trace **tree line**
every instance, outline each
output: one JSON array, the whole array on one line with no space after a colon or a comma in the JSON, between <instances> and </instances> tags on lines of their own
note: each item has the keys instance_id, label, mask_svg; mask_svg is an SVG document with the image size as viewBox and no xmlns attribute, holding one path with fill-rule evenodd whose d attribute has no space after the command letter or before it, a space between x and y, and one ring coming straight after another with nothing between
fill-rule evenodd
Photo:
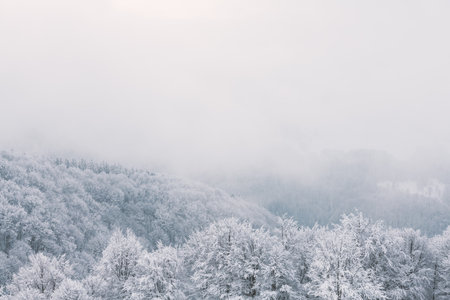
<instances>
[{"instance_id":1,"label":"tree line","mask_svg":"<svg viewBox=\"0 0 450 300\"><path fill-rule=\"evenodd\" d=\"M429 238L412 229L398 229L387 227L381 222L373 222L357 212L341 216L340 222L330 227L300 227L293 219L280 217L277 228L269 230L235 218L226 218L191 234L184 244L176 247L159 244L155 250L147 252L131 230L114 232L97 262L93 263L87 276L78 279L69 261L63 256L54 257L39 253L30 255L28 264L19 269L10 283L3 288L4 294L0 299L76 299L80 300L97 299L215 299L324 299L328 300L359 299L450 299L450 227L440 235Z\"/></svg>"}]
</instances>

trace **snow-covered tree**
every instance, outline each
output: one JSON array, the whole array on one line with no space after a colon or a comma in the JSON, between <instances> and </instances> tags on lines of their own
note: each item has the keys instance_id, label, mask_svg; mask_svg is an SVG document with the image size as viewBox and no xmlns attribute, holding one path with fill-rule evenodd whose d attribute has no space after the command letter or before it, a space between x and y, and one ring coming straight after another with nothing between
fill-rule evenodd
<instances>
[{"instance_id":1,"label":"snow-covered tree","mask_svg":"<svg viewBox=\"0 0 450 300\"><path fill-rule=\"evenodd\" d=\"M135 276L138 261L144 253L141 245L134 234L129 230L126 231L125 236L120 230L116 230L112 235L106 248L103 252L102 257L99 262L95 267L93 275L99 277L103 281L102 286L103 288L98 290L98 296L110 299L123 299L127 294L124 288L125 282L131 277Z\"/></svg>"},{"instance_id":2,"label":"snow-covered tree","mask_svg":"<svg viewBox=\"0 0 450 300\"><path fill-rule=\"evenodd\" d=\"M9 204L4 197L0 194L0 251L8 254L14 243L17 239L21 239L23 234L23 225L22 220L25 218L26 214L23 208L19 206Z\"/></svg>"},{"instance_id":3,"label":"snow-covered tree","mask_svg":"<svg viewBox=\"0 0 450 300\"><path fill-rule=\"evenodd\" d=\"M45 297L49 298L66 278L72 274L72 266L66 261L64 257L49 257L39 252L38 254L30 256L30 263L26 266L22 267L17 274L15 274L12 281L7 288L11 295L28 294L36 294L36 292L41 294Z\"/></svg>"},{"instance_id":4,"label":"snow-covered tree","mask_svg":"<svg viewBox=\"0 0 450 300\"><path fill-rule=\"evenodd\" d=\"M315 252L317 240L315 239L320 235L324 228L317 226L311 228L299 227L296 221L291 218L284 217L279 219L279 224L278 226L280 239L284 247L288 252L293 265L294 265L296 274L296 281L298 288L302 290L301 294L306 294L302 286L309 281L308 272Z\"/></svg>"},{"instance_id":5,"label":"snow-covered tree","mask_svg":"<svg viewBox=\"0 0 450 300\"><path fill-rule=\"evenodd\" d=\"M97 274L91 274L82 280L82 282L83 286L86 291L87 295L93 299L101 299L108 295L108 285L106 281L99 275Z\"/></svg>"},{"instance_id":6,"label":"snow-covered tree","mask_svg":"<svg viewBox=\"0 0 450 300\"><path fill-rule=\"evenodd\" d=\"M322 233L317 239L317 244L313 258L308 273L310 280L306 285L310 295L323 299L338 300L350 299L354 300L359 299L384 299L385 297L381 286L371 269L364 269L362 258L362 250L352 232L348 230L343 226L337 225L333 230Z\"/></svg>"},{"instance_id":7,"label":"snow-covered tree","mask_svg":"<svg viewBox=\"0 0 450 300\"><path fill-rule=\"evenodd\" d=\"M65 279L59 286L51 296L51 300L88 300L92 299L87 295L87 292L83 285L78 281L73 280L69 279Z\"/></svg>"},{"instance_id":8,"label":"snow-covered tree","mask_svg":"<svg viewBox=\"0 0 450 300\"><path fill-rule=\"evenodd\" d=\"M295 256L292 256L290 252L286 250L284 246L276 236L263 236L268 233L260 230L257 230L257 234L262 234L261 239L263 243L263 252L261 257L262 263L261 265L262 271L261 275L263 284L261 286L261 292L260 299L276 300L295 299L300 298L300 284L298 280Z\"/></svg>"},{"instance_id":9,"label":"snow-covered tree","mask_svg":"<svg viewBox=\"0 0 450 300\"><path fill-rule=\"evenodd\" d=\"M183 262L176 248L170 247L165 247L160 243L157 250L150 253L144 253L139 259L136 267L135 276L129 278L125 284L125 288L130 298L134 300L155 299L167 300L180 299L184 298L181 288L180 277Z\"/></svg>"},{"instance_id":10,"label":"snow-covered tree","mask_svg":"<svg viewBox=\"0 0 450 300\"><path fill-rule=\"evenodd\" d=\"M0 296L0 300L47 300L48 298L37 290L33 290L29 289L31 290L26 290L20 291L18 292L13 295L8 295Z\"/></svg>"},{"instance_id":11,"label":"snow-covered tree","mask_svg":"<svg viewBox=\"0 0 450 300\"><path fill-rule=\"evenodd\" d=\"M195 233L191 236L186 247L185 256L189 270L192 275L193 286L196 297L202 297L206 299L216 298L221 299L238 295L242 293L239 281L242 275L233 273L235 265L239 264L234 256L235 245L239 240L241 230L249 230L249 225L240 223L235 219L228 219L213 224L203 231Z\"/></svg>"},{"instance_id":12,"label":"snow-covered tree","mask_svg":"<svg viewBox=\"0 0 450 300\"><path fill-rule=\"evenodd\" d=\"M213 223L207 230L193 234L187 244L185 255L188 269L192 275L195 297L201 297L209 299L222 299L236 297L256 297L270 299L280 299L290 293L295 294L289 284L293 282L295 274L293 265L289 259L289 254L283 247L281 242L275 237L270 236L268 232L262 229L253 229L248 222L240 222L233 218Z\"/></svg>"},{"instance_id":13,"label":"snow-covered tree","mask_svg":"<svg viewBox=\"0 0 450 300\"><path fill-rule=\"evenodd\" d=\"M384 290L390 293L392 289L392 283L390 278L395 272L391 258L393 250L393 238L384 226L382 222L379 221L374 223L364 217L362 213L349 213L351 214L341 216L341 225L353 238L360 252L361 261L363 268L372 272L376 278L382 285Z\"/></svg>"},{"instance_id":14,"label":"snow-covered tree","mask_svg":"<svg viewBox=\"0 0 450 300\"><path fill-rule=\"evenodd\" d=\"M432 300L442 300L450 298L450 227L448 227L442 235L435 236L430 242L433 254L432 265L432 271L431 294Z\"/></svg>"},{"instance_id":15,"label":"snow-covered tree","mask_svg":"<svg viewBox=\"0 0 450 300\"><path fill-rule=\"evenodd\" d=\"M429 299L429 291L432 279L432 272L431 268L432 254L428 245L427 238L421 235L420 232L410 229L404 229L400 230L388 230L387 235L393 240L387 245L389 257L389 268L385 269L389 271L385 276L385 288L387 296L391 299Z\"/></svg>"}]
</instances>

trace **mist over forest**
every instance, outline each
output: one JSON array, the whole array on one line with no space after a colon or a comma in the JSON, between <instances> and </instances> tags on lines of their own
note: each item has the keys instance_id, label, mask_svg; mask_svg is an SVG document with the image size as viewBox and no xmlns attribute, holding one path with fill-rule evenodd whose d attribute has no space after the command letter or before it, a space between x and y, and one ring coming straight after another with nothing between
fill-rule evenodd
<instances>
[{"instance_id":1,"label":"mist over forest","mask_svg":"<svg viewBox=\"0 0 450 300\"><path fill-rule=\"evenodd\" d=\"M443 0L429 2L404 0L391 1L215 0L64 0L0 0L0 300L130 300L237 299L290 300L450 300L450 38L450 2Z\"/></svg>"},{"instance_id":2,"label":"mist over forest","mask_svg":"<svg viewBox=\"0 0 450 300\"><path fill-rule=\"evenodd\" d=\"M449 165L442 161L438 164L424 162L419 159L415 160L402 161L383 151L359 150L346 152L338 151L326 151L312 158L305 164L299 163L297 173L282 173L272 170L257 169L233 174L219 174L209 173L202 178L211 185L219 187L230 193L259 204L265 207L275 214L280 215L286 214L293 217L302 225L312 226L316 223L323 225L338 222L342 214L351 212L356 209L374 219L379 219L395 227L411 227L431 235L440 233L450 224L450 199L449 188L450 180Z\"/></svg>"}]
</instances>

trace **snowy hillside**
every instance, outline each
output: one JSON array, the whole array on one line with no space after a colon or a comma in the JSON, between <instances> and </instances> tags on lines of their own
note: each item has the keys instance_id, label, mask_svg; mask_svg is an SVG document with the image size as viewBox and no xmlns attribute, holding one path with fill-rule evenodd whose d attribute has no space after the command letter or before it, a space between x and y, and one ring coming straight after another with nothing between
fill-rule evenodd
<instances>
[{"instance_id":1,"label":"snowy hillside","mask_svg":"<svg viewBox=\"0 0 450 300\"><path fill-rule=\"evenodd\" d=\"M277 218L263 209L208 186L142 170L132 170L111 164L43 158L2 152L0 162L0 300L30 300L193 299L265 299L270 300L309 299L446 299L450 291L450 227L440 235L428 237L410 228L392 228L380 222L373 222L359 213L342 215L338 223L328 226L300 227L296 221L287 217Z\"/></svg>"},{"instance_id":2,"label":"snowy hillside","mask_svg":"<svg viewBox=\"0 0 450 300\"><path fill-rule=\"evenodd\" d=\"M153 249L158 241L175 245L182 242L194 231L222 218L233 216L250 220L260 225L273 223L273 216L263 209L208 186L142 170L132 170L109 164L35 157L4 152L0 153L0 284L9 281L13 273L27 261L28 254L40 252L55 255L64 255L73 263L80 277L87 271L87 267L95 261L108 241L112 231L117 228L130 229L139 237L141 243L148 249Z\"/></svg>"}]
</instances>

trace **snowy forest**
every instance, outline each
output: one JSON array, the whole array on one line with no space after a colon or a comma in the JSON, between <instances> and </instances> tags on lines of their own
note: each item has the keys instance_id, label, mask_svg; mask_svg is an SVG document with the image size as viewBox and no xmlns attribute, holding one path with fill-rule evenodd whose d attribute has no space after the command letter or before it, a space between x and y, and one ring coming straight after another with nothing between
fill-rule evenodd
<instances>
[{"instance_id":1,"label":"snowy forest","mask_svg":"<svg viewBox=\"0 0 450 300\"><path fill-rule=\"evenodd\" d=\"M163 0L0 0L0 300L450 300L450 37L450 1L435 1Z\"/></svg>"},{"instance_id":2,"label":"snowy forest","mask_svg":"<svg viewBox=\"0 0 450 300\"><path fill-rule=\"evenodd\" d=\"M2 152L0 162L0 269L1 299L275 299L448 299L450 295L450 227L438 234L428 236L413 228L395 228L354 211L341 215L337 223L326 225L305 226L289 216L276 216L263 208L208 186L142 170L129 169L116 165L80 160L57 159Z\"/></svg>"}]
</instances>

